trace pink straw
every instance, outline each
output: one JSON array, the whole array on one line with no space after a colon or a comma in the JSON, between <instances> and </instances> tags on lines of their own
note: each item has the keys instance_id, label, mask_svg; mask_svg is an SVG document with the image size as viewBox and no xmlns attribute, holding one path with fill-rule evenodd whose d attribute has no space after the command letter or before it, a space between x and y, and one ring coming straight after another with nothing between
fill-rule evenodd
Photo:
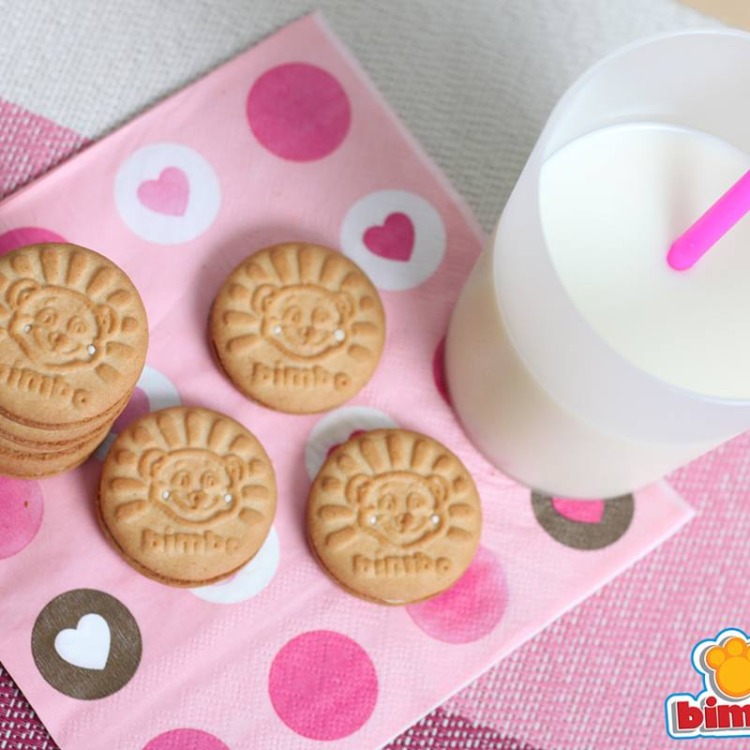
<instances>
[{"instance_id":1,"label":"pink straw","mask_svg":"<svg viewBox=\"0 0 750 750\"><path fill-rule=\"evenodd\" d=\"M666 260L673 270L688 270L738 222L750 211L750 171L748 171L724 194L685 232L673 242Z\"/></svg>"}]
</instances>

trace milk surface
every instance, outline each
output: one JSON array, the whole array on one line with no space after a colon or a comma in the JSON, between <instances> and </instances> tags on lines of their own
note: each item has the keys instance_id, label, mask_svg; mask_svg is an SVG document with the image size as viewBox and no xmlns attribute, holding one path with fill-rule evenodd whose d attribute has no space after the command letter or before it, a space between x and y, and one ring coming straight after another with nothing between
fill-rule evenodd
<instances>
[{"instance_id":1,"label":"milk surface","mask_svg":"<svg viewBox=\"0 0 750 750\"><path fill-rule=\"evenodd\" d=\"M564 286L578 310L605 341L635 365L672 385L709 396L750 399L750 215L738 224L692 269L680 272L670 268L665 260L671 243L749 168L750 156L720 140L699 132L646 123L603 128L573 141L547 159L541 170L539 193L541 220L550 254Z\"/></svg>"}]
</instances>

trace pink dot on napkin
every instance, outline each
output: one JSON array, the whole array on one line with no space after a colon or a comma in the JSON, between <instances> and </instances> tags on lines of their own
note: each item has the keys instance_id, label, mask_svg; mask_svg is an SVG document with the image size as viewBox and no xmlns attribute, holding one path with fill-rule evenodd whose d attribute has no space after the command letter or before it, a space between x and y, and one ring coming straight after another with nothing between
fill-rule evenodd
<instances>
[{"instance_id":1,"label":"pink dot on napkin","mask_svg":"<svg viewBox=\"0 0 750 750\"><path fill-rule=\"evenodd\" d=\"M21 227L7 231L0 235L0 254L4 254L10 251L30 244L47 243L64 243L68 241L60 235L49 230L39 227Z\"/></svg>"},{"instance_id":2,"label":"pink dot on napkin","mask_svg":"<svg viewBox=\"0 0 750 750\"><path fill-rule=\"evenodd\" d=\"M43 515L43 494L39 482L0 476L0 559L11 557L25 548L34 538L40 527Z\"/></svg>"},{"instance_id":3,"label":"pink dot on napkin","mask_svg":"<svg viewBox=\"0 0 750 750\"><path fill-rule=\"evenodd\" d=\"M445 357L446 337L443 336L437 346L433 356L432 367L435 385L439 393L445 402L451 407L452 403L449 391L445 369Z\"/></svg>"},{"instance_id":4,"label":"pink dot on napkin","mask_svg":"<svg viewBox=\"0 0 750 750\"><path fill-rule=\"evenodd\" d=\"M228 746L213 735L201 730L193 729L176 729L164 733L151 740L142 750L229 750Z\"/></svg>"},{"instance_id":5,"label":"pink dot on napkin","mask_svg":"<svg viewBox=\"0 0 750 750\"><path fill-rule=\"evenodd\" d=\"M329 741L347 737L362 727L368 720L376 704L378 693L378 680L373 663L365 651L350 638L339 633L321 630L304 633L289 641L277 654L272 664L269 677L269 691L272 704L280 719L296 733L311 739Z\"/></svg>"},{"instance_id":6,"label":"pink dot on napkin","mask_svg":"<svg viewBox=\"0 0 750 750\"><path fill-rule=\"evenodd\" d=\"M480 546L473 560L462 577L450 588L433 599L407 606L407 611L416 625L428 635L437 640L449 643L466 643L475 641L489 634L501 620L506 608L508 596L505 580L500 564L492 551Z\"/></svg>"},{"instance_id":7,"label":"pink dot on napkin","mask_svg":"<svg viewBox=\"0 0 750 750\"><path fill-rule=\"evenodd\" d=\"M269 69L252 86L247 99L246 114L251 130L259 142L269 151L282 159L305 162L323 158L337 149L344 139L350 127L351 111L349 100L341 84L328 72L316 66L304 63L289 63Z\"/></svg>"}]
</instances>

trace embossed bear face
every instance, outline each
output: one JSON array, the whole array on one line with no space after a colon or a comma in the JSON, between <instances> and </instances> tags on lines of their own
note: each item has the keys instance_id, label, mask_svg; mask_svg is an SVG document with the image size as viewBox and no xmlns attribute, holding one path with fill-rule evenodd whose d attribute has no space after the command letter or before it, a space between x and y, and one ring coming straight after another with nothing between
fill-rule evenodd
<instances>
[{"instance_id":1,"label":"embossed bear face","mask_svg":"<svg viewBox=\"0 0 750 750\"><path fill-rule=\"evenodd\" d=\"M72 369L90 364L101 359L104 353L105 340L116 324L116 314L110 306L104 304L96 305L85 296L73 290L56 286L42 286L31 279L22 279L13 284L8 290L6 300L12 312L8 331L30 360L54 369Z\"/></svg>"},{"instance_id":2,"label":"embossed bear face","mask_svg":"<svg viewBox=\"0 0 750 750\"><path fill-rule=\"evenodd\" d=\"M302 358L316 358L342 346L350 337L350 328L354 307L353 299L345 292L334 292L314 284L298 284L281 288L265 285L257 289L253 298L253 307L263 318L261 330L265 338L286 354Z\"/></svg>"},{"instance_id":3,"label":"embossed bear face","mask_svg":"<svg viewBox=\"0 0 750 750\"><path fill-rule=\"evenodd\" d=\"M444 478L435 474L424 477L410 471L396 471L372 477L358 475L348 482L346 493L350 504L358 509L357 522L361 529L398 548L407 548L425 544L445 530L445 504L448 493L448 485Z\"/></svg>"},{"instance_id":4,"label":"embossed bear face","mask_svg":"<svg viewBox=\"0 0 750 750\"><path fill-rule=\"evenodd\" d=\"M146 463L151 476L149 495L149 500L177 520L201 524L213 521L234 512L241 498L242 486L247 467L237 455L219 456L202 448L186 448L168 453L156 450L150 451Z\"/></svg>"}]
</instances>

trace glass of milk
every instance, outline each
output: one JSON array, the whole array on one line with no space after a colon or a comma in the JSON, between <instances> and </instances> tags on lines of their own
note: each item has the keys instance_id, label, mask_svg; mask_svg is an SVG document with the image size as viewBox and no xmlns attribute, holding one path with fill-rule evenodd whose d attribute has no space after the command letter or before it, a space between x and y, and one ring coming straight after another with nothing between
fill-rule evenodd
<instances>
[{"instance_id":1,"label":"glass of milk","mask_svg":"<svg viewBox=\"0 0 750 750\"><path fill-rule=\"evenodd\" d=\"M452 317L446 345L446 372L454 406L470 438L492 463L508 475L544 493L587 499L617 496L646 485L750 427L750 215L740 222L692 270L674 271L665 261L672 242L750 168L750 35L732 31L678 33L634 44L603 60L580 78L559 102L542 133L503 212L494 235L467 282Z\"/></svg>"}]
</instances>

